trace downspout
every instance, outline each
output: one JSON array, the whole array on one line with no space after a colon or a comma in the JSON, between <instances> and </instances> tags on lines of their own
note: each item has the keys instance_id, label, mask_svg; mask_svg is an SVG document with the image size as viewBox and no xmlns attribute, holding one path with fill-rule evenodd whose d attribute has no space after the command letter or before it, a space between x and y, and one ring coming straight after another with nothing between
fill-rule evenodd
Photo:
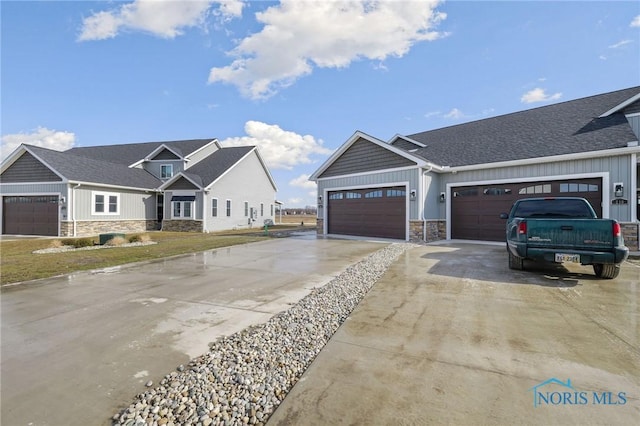
<instances>
[{"instance_id":1,"label":"downspout","mask_svg":"<svg viewBox=\"0 0 640 426\"><path fill-rule=\"evenodd\" d=\"M433 170L433 165L430 165L429 169L423 172L422 177L422 193L420 195L422 201L421 205L423 225L423 241L427 242L426 241L426 223L425 212L426 192L426 175Z\"/></svg>"},{"instance_id":2,"label":"downspout","mask_svg":"<svg viewBox=\"0 0 640 426\"><path fill-rule=\"evenodd\" d=\"M81 186L81 183L79 183L74 187L72 189L72 213L73 233L73 237L77 237L77 228L76 213L76 209L75 200L76 202L75 190Z\"/></svg>"}]
</instances>

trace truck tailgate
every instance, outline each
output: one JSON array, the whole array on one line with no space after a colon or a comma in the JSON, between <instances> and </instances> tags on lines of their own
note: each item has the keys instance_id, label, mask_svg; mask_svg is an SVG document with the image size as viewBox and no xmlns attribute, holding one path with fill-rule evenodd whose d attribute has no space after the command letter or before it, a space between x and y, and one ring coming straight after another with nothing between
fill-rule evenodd
<instances>
[{"instance_id":1,"label":"truck tailgate","mask_svg":"<svg viewBox=\"0 0 640 426\"><path fill-rule=\"evenodd\" d=\"M578 250L610 250L614 245L614 238L612 230L614 221L606 219L537 219L527 221L527 243L529 247L543 248L547 247L559 249L564 248Z\"/></svg>"}]
</instances>

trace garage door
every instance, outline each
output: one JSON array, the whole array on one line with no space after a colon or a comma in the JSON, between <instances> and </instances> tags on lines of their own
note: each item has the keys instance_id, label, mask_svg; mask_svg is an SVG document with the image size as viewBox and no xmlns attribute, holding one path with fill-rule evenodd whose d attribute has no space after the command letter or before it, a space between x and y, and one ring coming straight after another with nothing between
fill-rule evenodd
<instances>
[{"instance_id":1,"label":"garage door","mask_svg":"<svg viewBox=\"0 0 640 426\"><path fill-rule=\"evenodd\" d=\"M29 235L37 235L58 236L58 196L5 196L3 199L3 234Z\"/></svg>"},{"instance_id":2,"label":"garage door","mask_svg":"<svg viewBox=\"0 0 640 426\"><path fill-rule=\"evenodd\" d=\"M406 187L387 187L385 188L375 188L334 191L328 193L328 234L335 234L363 236L399 239L405 240L407 223L406 212Z\"/></svg>"},{"instance_id":3,"label":"garage door","mask_svg":"<svg viewBox=\"0 0 640 426\"><path fill-rule=\"evenodd\" d=\"M591 203L598 216L602 216L602 186L600 178L587 179L533 182L492 185L453 187L451 193L451 237L455 239L462 239L496 241L505 241L505 221L499 218L500 213L509 211L514 201L523 198L551 196L576 196L585 198Z\"/></svg>"}]
</instances>

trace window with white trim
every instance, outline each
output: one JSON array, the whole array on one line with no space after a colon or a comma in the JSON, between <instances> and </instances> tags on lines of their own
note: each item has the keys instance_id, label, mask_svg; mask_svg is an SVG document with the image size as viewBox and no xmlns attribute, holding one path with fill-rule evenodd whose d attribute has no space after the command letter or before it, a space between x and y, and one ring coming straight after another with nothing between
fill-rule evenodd
<instances>
[{"instance_id":1,"label":"window with white trim","mask_svg":"<svg viewBox=\"0 0 640 426\"><path fill-rule=\"evenodd\" d=\"M244 203L244 213L245 217L248 217L249 215L249 204L246 200Z\"/></svg>"},{"instance_id":2,"label":"window with white trim","mask_svg":"<svg viewBox=\"0 0 640 426\"><path fill-rule=\"evenodd\" d=\"M120 198L120 194L116 193L100 192L92 192L92 214L99 215L119 215Z\"/></svg>"},{"instance_id":3,"label":"window with white trim","mask_svg":"<svg viewBox=\"0 0 640 426\"><path fill-rule=\"evenodd\" d=\"M274 216L274 205L272 204L270 204L270 216Z\"/></svg>"},{"instance_id":4,"label":"window with white trim","mask_svg":"<svg viewBox=\"0 0 640 426\"><path fill-rule=\"evenodd\" d=\"M173 165L171 164L164 164L162 165L161 166L161 170L160 175L161 173L161 179L167 179L172 177L173 175Z\"/></svg>"},{"instance_id":5,"label":"window with white trim","mask_svg":"<svg viewBox=\"0 0 640 426\"><path fill-rule=\"evenodd\" d=\"M213 217L217 217L218 215L218 200L217 198L213 198L212 201L212 215Z\"/></svg>"},{"instance_id":6,"label":"window with white trim","mask_svg":"<svg viewBox=\"0 0 640 426\"><path fill-rule=\"evenodd\" d=\"M193 201L172 201L172 218L177 219L192 219L192 214L193 208L192 210Z\"/></svg>"},{"instance_id":7,"label":"window with white trim","mask_svg":"<svg viewBox=\"0 0 640 426\"><path fill-rule=\"evenodd\" d=\"M231 201L232 200L228 199L226 201L226 215L227 217L231 217L231 212L232 214L231 207Z\"/></svg>"},{"instance_id":8,"label":"window with white trim","mask_svg":"<svg viewBox=\"0 0 640 426\"><path fill-rule=\"evenodd\" d=\"M263 217L264 215L264 205L262 202L260 205L260 216Z\"/></svg>"}]
</instances>

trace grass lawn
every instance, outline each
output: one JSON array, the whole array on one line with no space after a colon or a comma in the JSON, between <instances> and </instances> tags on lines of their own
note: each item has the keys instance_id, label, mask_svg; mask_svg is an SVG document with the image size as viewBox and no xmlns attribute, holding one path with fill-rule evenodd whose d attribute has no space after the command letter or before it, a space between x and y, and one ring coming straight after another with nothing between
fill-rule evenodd
<instances>
[{"instance_id":1,"label":"grass lawn","mask_svg":"<svg viewBox=\"0 0 640 426\"><path fill-rule=\"evenodd\" d=\"M271 238L264 235L262 228L240 230L206 234L202 233L168 232L145 232L157 244L134 247L122 247L94 250L82 250L59 253L34 254L33 251L51 247L54 239L48 238L6 240L0 241L0 285L60 275L76 271L96 269L134 262L157 259L177 255L209 250L217 248L254 242ZM269 227L269 234L295 229L314 230L316 225L309 223L302 227L299 221L295 224L286 224ZM98 241L97 235L93 240Z\"/></svg>"}]
</instances>

